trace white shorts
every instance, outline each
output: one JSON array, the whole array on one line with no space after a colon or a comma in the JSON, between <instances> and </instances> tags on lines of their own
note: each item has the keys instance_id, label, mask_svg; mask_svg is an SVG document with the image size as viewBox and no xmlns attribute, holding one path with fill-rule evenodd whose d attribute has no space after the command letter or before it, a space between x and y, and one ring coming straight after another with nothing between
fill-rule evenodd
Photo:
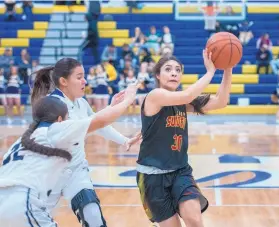
<instances>
[{"instance_id":1,"label":"white shorts","mask_svg":"<svg viewBox=\"0 0 279 227\"><path fill-rule=\"evenodd\" d=\"M85 98L95 98L95 94L89 94L85 96L87 97Z\"/></svg>"},{"instance_id":2,"label":"white shorts","mask_svg":"<svg viewBox=\"0 0 279 227\"><path fill-rule=\"evenodd\" d=\"M43 201L37 198L37 194L28 188L15 186L15 187L0 188L0 220L1 226L10 227L30 227L34 226L47 227L57 227L57 225L50 216L46 209Z\"/></svg>"},{"instance_id":3,"label":"white shorts","mask_svg":"<svg viewBox=\"0 0 279 227\"><path fill-rule=\"evenodd\" d=\"M92 189L93 191L93 184L90 177L88 169L88 165L86 161L84 163L75 169L73 170L67 169L69 170L64 171L64 173L62 177L59 181L54 190L53 190L48 198L47 205L48 209L52 210L57 204L61 196L63 195L66 200L67 200L70 206L71 202L71 201L74 197L76 195L83 189Z\"/></svg>"},{"instance_id":4,"label":"white shorts","mask_svg":"<svg viewBox=\"0 0 279 227\"><path fill-rule=\"evenodd\" d=\"M96 99L101 99L108 98L111 96L108 94L95 94L94 97Z\"/></svg>"},{"instance_id":5,"label":"white shorts","mask_svg":"<svg viewBox=\"0 0 279 227\"><path fill-rule=\"evenodd\" d=\"M20 98L20 94L6 94L6 97L9 98Z\"/></svg>"}]
</instances>

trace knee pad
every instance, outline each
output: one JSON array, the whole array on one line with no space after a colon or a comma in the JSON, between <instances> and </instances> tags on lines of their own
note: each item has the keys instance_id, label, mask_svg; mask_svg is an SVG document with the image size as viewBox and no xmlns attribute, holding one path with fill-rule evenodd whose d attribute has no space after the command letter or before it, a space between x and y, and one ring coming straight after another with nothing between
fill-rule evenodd
<instances>
[{"instance_id":1,"label":"knee pad","mask_svg":"<svg viewBox=\"0 0 279 227\"><path fill-rule=\"evenodd\" d=\"M101 217L103 224L99 227L107 227L106 224L106 222L102 214L102 211L100 205L100 201L96 194L94 190L90 189L83 189L71 200L71 204L73 212L74 212L77 217L79 221L82 225L84 227L91 227L88 222L89 221L85 220L84 211L84 207L89 204L94 203L98 205Z\"/></svg>"}]
</instances>

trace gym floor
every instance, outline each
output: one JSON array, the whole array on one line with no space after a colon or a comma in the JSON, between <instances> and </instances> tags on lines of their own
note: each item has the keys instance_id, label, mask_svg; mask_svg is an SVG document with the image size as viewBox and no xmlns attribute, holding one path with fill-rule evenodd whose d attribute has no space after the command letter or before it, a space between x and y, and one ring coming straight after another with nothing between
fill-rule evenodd
<instances>
[{"instance_id":1,"label":"gym floor","mask_svg":"<svg viewBox=\"0 0 279 227\"><path fill-rule=\"evenodd\" d=\"M263 115L254 116L239 116L209 115L207 116L189 116L188 122L189 126L189 161L194 170L194 175L202 191L211 204L208 209L203 215L204 225L208 227L245 227L249 226L258 227L279 227L279 171L278 167L279 159L279 127L275 123L275 117ZM152 225L147 218L142 207L135 179L135 168L139 145L134 145L128 153L123 147L97 136L93 135L86 139L86 153L90 166L91 176L102 205L103 212L109 226L120 227L148 227ZM26 127L20 125L20 119L15 120L11 127L5 126L5 118L1 117L0 122L0 157L2 157L12 143L19 137ZM53 215L59 227L81 227L65 200L61 199ZM140 130L140 116L121 117L113 126L125 135L130 137ZM30 115L25 118L30 122Z\"/></svg>"}]
</instances>

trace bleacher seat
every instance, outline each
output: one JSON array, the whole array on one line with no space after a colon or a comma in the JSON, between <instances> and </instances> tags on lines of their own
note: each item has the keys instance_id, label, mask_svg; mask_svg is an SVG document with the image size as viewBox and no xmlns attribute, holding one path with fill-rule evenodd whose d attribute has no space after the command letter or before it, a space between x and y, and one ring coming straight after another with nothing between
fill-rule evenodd
<instances>
[{"instance_id":1,"label":"bleacher seat","mask_svg":"<svg viewBox=\"0 0 279 227\"><path fill-rule=\"evenodd\" d=\"M170 27L171 32L175 37L175 48L174 53L181 61L184 65L184 76L182 80L183 86L185 88L200 78L205 72L202 56L201 54L206 42L207 33L204 29L204 21L175 21L172 7L145 7L141 10L135 10L131 13L128 13L128 7L111 8L103 6L100 21L98 25L100 37L100 44L99 48L100 54L106 45L113 44L118 47L119 56L121 51L121 46L125 43L130 43L135 27L139 26L146 35L151 25L155 25L158 31L162 32L162 27L166 25ZM84 21L84 14L86 10L84 6L79 6L71 7L70 10L76 12L72 17L74 20L68 23L64 23L64 13L69 13L69 7L63 6L51 6L43 7L33 7L33 22L22 21L21 19L15 22L4 22L4 9L0 7L0 54L4 52L4 47L13 47L13 55L19 55L22 48L26 47L32 58L38 58L43 56L46 64L53 63L57 60L54 56L61 54L59 58L65 56L75 56L82 41L81 34L87 29L87 25ZM262 105L271 104L270 99L270 95L276 87L277 80L276 76L272 75L256 74L256 61L255 57L256 51L256 39L265 32L269 32L274 45L272 51L274 55L279 54L279 46L276 46L279 39L279 22L278 17L279 7L271 7L248 7L248 15L247 19L254 21L253 30L255 37L243 50L243 57L239 65L234 68L234 74L233 78L232 93L229 104L234 105L222 110L213 113L237 113L237 106L240 99L249 99L251 107L238 107L239 112L244 113L273 113L277 110L275 106L268 106L265 110ZM216 76L212 79L212 84L207 88L206 92L215 93L222 78L219 70ZM92 58L90 50L85 50L83 61L86 73L91 66ZM105 14L112 14L114 21L102 21ZM60 38L62 31L67 34L67 38ZM21 14L21 8L17 8L17 12ZM183 9L190 12L193 9ZM244 65L248 61L252 64ZM153 57L157 61L158 57Z\"/></svg>"}]
</instances>

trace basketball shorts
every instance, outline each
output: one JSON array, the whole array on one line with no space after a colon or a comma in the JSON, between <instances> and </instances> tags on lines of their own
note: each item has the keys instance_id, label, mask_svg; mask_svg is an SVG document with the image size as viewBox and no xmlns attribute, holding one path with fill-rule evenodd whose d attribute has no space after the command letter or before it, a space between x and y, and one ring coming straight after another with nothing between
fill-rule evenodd
<instances>
[{"instance_id":1,"label":"basketball shorts","mask_svg":"<svg viewBox=\"0 0 279 227\"><path fill-rule=\"evenodd\" d=\"M70 169L66 169L62 175L59 181L49 196L47 201L48 209L52 210L57 204L61 196L63 195L64 197L69 203L70 204L72 199L82 190L85 189L90 189L94 190L92 180L91 182L90 174L88 168L87 161L79 166L71 170Z\"/></svg>"},{"instance_id":2,"label":"basketball shorts","mask_svg":"<svg viewBox=\"0 0 279 227\"><path fill-rule=\"evenodd\" d=\"M57 227L56 223L51 217L45 206L45 202L42 200L40 200L38 194L31 189L19 186L15 186L13 187L0 188L0 226L7 227L11 226L18 227L29 227L33 226L48 227Z\"/></svg>"},{"instance_id":3,"label":"basketball shorts","mask_svg":"<svg viewBox=\"0 0 279 227\"><path fill-rule=\"evenodd\" d=\"M207 199L203 196L192 175L192 169L189 165L186 167L169 173L163 174L145 174L138 172L137 175L137 182L139 189L142 203L145 211L147 215L151 222L161 222L171 217L177 213L179 214L179 203L189 200L194 199L199 199L201 207L201 212L203 212L207 209L208 205Z\"/></svg>"}]
</instances>

